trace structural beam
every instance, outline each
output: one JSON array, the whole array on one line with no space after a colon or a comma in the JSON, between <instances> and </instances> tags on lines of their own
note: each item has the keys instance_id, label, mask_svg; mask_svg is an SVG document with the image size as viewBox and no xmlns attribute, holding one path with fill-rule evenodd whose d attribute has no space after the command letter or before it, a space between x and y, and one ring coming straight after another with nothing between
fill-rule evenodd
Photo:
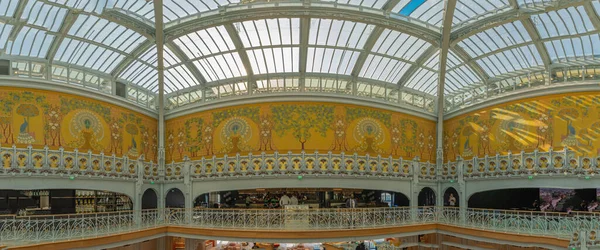
<instances>
[{"instance_id":1,"label":"structural beam","mask_svg":"<svg viewBox=\"0 0 600 250\"><path fill-rule=\"evenodd\" d=\"M370 34L365 43L363 49L360 53L355 64L351 74L354 77L358 77L362 68L363 68L364 64L365 63L368 56L371 52L375 44L385 29L381 27L375 27Z\"/></svg>"},{"instance_id":2,"label":"structural beam","mask_svg":"<svg viewBox=\"0 0 600 250\"><path fill-rule=\"evenodd\" d=\"M580 6L590 3L593 0L561 0L554 2L550 5L543 8L529 9L515 9L498 14L490 16L463 26L453 31L451 35L451 46L472 35L476 34L491 28L515 21L528 19L533 15L539 14L566 8Z\"/></svg>"},{"instance_id":3,"label":"structural beam","mask_svg":"<svg viewBox=\"0 0 600 250\"><path fill-rule=\"evenodd\" d=\"M600 17L597 15L600 14L600 13L596 14L596 12L592 3L590 2L588 2L583 5L587 14L589 17L595 29L596 30L600 30Z\"/></svg>"},{"instance_id":4,"label":"structural beam","mask_svg":"<svg viewBox=\"0 0 600 250\"><path fill-rule=\"evenodd\" d=\"M255 4L246 8L231 8L223 7L218 10L218 14L210 15L208 14L191 18L180 24L174 25L165 29L166 39L171 40L186 34L211 27L249 20L267 19L283 17L286 18L318 18L344 20L375 25L379 27L392 29L419 38L435 45L439 45L441 36L438 29L426 24L421 21L410 18L403 19L390 17L388 12L381 10L376 10L382 13L376 13L376 11L364 11L359 7L346 6L343 8L338 8L332 3L330 7L327 2L319 2L319 5L312 5L309 1L302 4L294 5L280 5L271 3L265 4Z\"/></svg>"},{"instance_id":5,"label":"structural beam","mask_svg":"<svg viewBox=\"0 0 600 250\"><path fill-rule=\"evenodd\" d=\"M437 125L436 129L437 149L437 165L438 169L441 168L443 161L443 135L444 109L445 99L444 95L447 64L448 55L450 48L450 39L452 28L452 22L457 1L458 0L448 0L445 7L442 32L442 45L440 51L440 58L439 73L437 91Z\"/></svg>"},{"instance_id":6,"label":"structural beam","mask_svg":"<svg viewBox=\"0 0 600 250\"><path fill-rule=\"evenodd\" d=\"M434 55L439 49L438 47L434 46L430 46L426 51L421 54L411 66L404 74L399 80L397 84L401 87L405 86L406 82L408 82L415 73L426 63L428 59Z\"/></svg>"},{"instance_id":7,"label":"structural beam","mask_svg":"<svg viewBox=\"0 0 600 250\"><path fill-rule=\"evenodd\" d=\"M522 23L525 29L532 40L544 64L545 68L549 68L551 63L550 57L548 52L539 35L531 18L528 19L524 20L523 19Z\"/></svg>"},{"instance_id":8,"label":"structural beam","mask_svg":"<svg viewBox=\"0 0 600 250\"><path fill-rule=\"evenodd\" d=\"M140 56L154 45L155 45L154 40L146 40L135 48L132 52L129 53L129 56L125 57L113 70L110 74L114 77L117 77L136 59L140 57Z\"/></svg>"},{"instance_id":9,"label":"structural beam","mask_svg":"<svg viewBox=\"0 0 600 250\"><path fill-rule=\"evenodd\" d=\"M237 29L233 26L234 25L230 23L224 25L224 26L234 45L243 64L246 71L246 75L248 79L248 84L253 86L255 85L255 81L253 77L254 75L252 67L246 50L240 37Z\"/></svg>"},{"instance_id":10,"label":"structural beam","mask_svg":"<svg viewBox=\"0 0 600 250\"><path fill-rule=\"evenodd\" d=\"M180 47L176 45L172 42L166 42L165 45L167 48L171 50L176 57L182 62L183 62L184 66L187 67L191 74L198 80L200 84L205 85L203 84L207 82L203 75L202 75L198 69L181 49Z\"/></svg>"},{"instance_id":11,"label":"structural beam","mask_svg":"<svg viewBox=\"0 0 600 250\"><path fill-rule=\"evenodd\" d=\"M13 41L14 41L17 36L20 32L26 22L26 20L21 20L22 15L27 4L29 0L19 0L13 16L14 21L10 23L13 24L13 28L10 33L9 36L8 40Z\"/></svg>"},{"instance_id":12,"label":"structural beam","mask_svg":"<svg viewBox=\"0 0 600 250\"><path fill-rule=\"evenodd\" d=\"M149 39L153 39L155 31L154 24L149 20L132 12L124 13L118 9L112 9L110 8L104 9L102 15L95 12L89 12L82 9L70 7L63 4L58 3L47 0L36 0L39 2L49 5L67 9L76 13L82 13L88 15L95 16L99 18L105 19L118 24L132 30ZM132 17L134 14L136 18Z\"/></svg>"},{"instance_id":13,"label":"structural beam","mask_svg":"<svg viewBox=\"0 0 600 250\"><path fill-rule=\"evenodd\" d=\"M58 50L58 49L62 43L62 42L77 19L79 15L79 14L72 10L68 10L64 21L50 47L49 48L48 52L46 57L49 62L53 61Z\"/></svg>"},{"instance_id":14,"label":"structural beam","mask_svg":"<svg viewBox=\"0 0 600 250\"><path fill-rule=\"evenodd\" d=\"M466 65L470 66L477 76L485 82L489 79L489 76L485 70L478 64L476 62L473 58L471 58L469 54L461 47L457 45L451 47L454 54L460 58ZM442 61L440 57L440 65Z\"/></svg>"},{"instance_id":15,"label":"structural beam","mask_svg":"<svg viewBox=\"0 0 600 250\"><path fill-rule=\"evenodd\" d=\"M304 90L305 85L306 73L308 53L308 43L310 32L310 18L305 17L300 19L300 38L299 61L299 73L301 74L299 84L300 91Z\"/></svg>"}]
</instances>

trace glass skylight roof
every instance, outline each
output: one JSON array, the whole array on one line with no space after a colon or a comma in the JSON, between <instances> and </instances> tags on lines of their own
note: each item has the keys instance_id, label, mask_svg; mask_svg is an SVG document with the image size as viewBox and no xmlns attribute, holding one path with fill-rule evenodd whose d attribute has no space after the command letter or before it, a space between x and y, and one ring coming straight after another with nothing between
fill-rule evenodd
<instances>
[{"instance_id":1,"label":"glass skylight roof","mask_svg":"<svg viewBox=\"0 0 600 250\"><path fill-rule=\"evenodd\" d=\"M311 19L310 30L310 34L308 42L309 45L324 45L359 49L363 48L366 41L374 28L374 26L365 24L348 21L325 19Z\"/></svg>"},{"instance_id":2,"label":"glass skylight roof","mask_svg":"<svg viewBox=\"0 0 600 250\"><path fill-rule=\"evenodd\" d=\"M441 29L444 23L445 0L335 0L311 1L302 15L287 16L283 13L264 15L272 7L285 8L283 1L257 5L252 1L228 0L162 0L165 27L164 68L166 92L187 93L178 103L217 96L237 95L246 91L286 91L299 88L301 82L308 89L347 91L346 86L367 86L361 94L388 97L389 93L414 92L427 96L436 95L439 78ZM114 81L122 81L132 88L146 93L158 91L158 58L156 42L154 1L137 0L0 0L0 59L12 61L15 76L44 78L50 76L49 80L63 82L109 84ZM446 60L445 94L473 94L485 87L510 85L511 79L534 72L543 72L556 66L597 64L600 53L600 16L600 1L571 1L568 8L559 9L554 0L516 0L517 9L507 0L458 0L452 21L450 49ZM369 14L361 17L310 15L314 8L325 8L333 12L349 8ZM415 25L427 26L427 33L414 32ZM384 22L370 16L389 12ZM238 16L228 16L230 11L249 11ZM544 11L547 6L555 6L548 12ZM254 10L263 16L254 16Z\"/></svg>"},{"instance_id":3,"label":"glass skylight roof","mask_svg":"<svg viewBox=\"0 0 600 250\"><path fill-rule=\"evenodd\" d=\"M308 47L307 64L306 68L307 72L311 72L326 73L348 75L351 73L360 53L356 51L338 49L318 48Z\"/></svg>"},{"instance_id":4,"label":"glass skylight roof","mask_svg":"<svg viewBox=\"0 0 600 250\"><path fill-rule=\"evenodd\" d=\"M430 44L418 38L405 34L399 32L386 29L379 38L371 51L392 56L396 58L404 59L413 62L430 46Z\"/></svg>"},{"instance_id":5,"label":"glass skylight roof","mask_svg":"<svg viewBox=\"0 0 600 250\"><path fill-rule=\"evenodd\" d=\"M365 63L359 75L361 77L369 78L382 81L393 83L397 83L405 72L410 66L410 64L397 60L385 57L370 54L367 58Z\"/></svg>"},{"instance_id":6,"label":"glass skylight roof","mask_svg":"<svg viewBox=\"0 0 600 250\"><path fill-rule=\"evenodd\" d=\"M278 45L295 45L299 44L300 32L299 18L282 18L278 19L272 19L248 21L237 23L233 23L240 36L240 38L243 43L245 48Z\"/></svg>"},{"instance_id":7,"label":"glass skylight roof","mask_svg":"<svg viewBox=\"0 0 600 250\"><path fill-rule=\"evenodd\" d=\"M532 19L542 39L560 36L575 35L595 30L584 7L580 6L578 7L571 7L566 9L562 9L557 11L553 11L533 16Z\"/></svg>"},{"instance_id":8,"label":"glass skylight roof","mask_svg":"<svg viewBox=\"0 0 600 250\"><path fill-rule=\"evenodd\" d=\"M46 57L48 50L51 45L52 41L54 40L54 36L49 34L45 31L25 26L21 28L21 29L13 41L8 41L6 48L6 53L10 55L24 56L27 57L42 58ZM14 32L14 26L13 29Z\"/></svg>"}]
</instances>

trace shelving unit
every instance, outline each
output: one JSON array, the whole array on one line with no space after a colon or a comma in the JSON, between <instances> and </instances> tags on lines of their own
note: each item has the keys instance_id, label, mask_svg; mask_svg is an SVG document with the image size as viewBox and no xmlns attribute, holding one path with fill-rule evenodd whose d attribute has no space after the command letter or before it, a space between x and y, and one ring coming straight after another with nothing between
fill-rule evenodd
<instances>
[{"instance_id":1,"label":"shelving unit","mask_svg":"<svg viewBox=\"0 0 600 250\"><path fill-rule=\"evenodd\" d=\"M132 203L128 196L115 193L111 192L102 191L76 190L75 195L76 212L79 213L110 212L132 210Z\"/></svg>"}]
</instances>

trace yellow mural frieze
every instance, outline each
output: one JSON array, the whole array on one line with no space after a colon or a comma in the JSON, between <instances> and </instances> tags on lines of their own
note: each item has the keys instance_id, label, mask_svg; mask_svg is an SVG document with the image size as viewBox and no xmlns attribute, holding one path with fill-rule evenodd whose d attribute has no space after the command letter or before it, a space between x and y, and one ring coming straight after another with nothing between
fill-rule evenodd
<instances>
[{"instance_id":1,"label":"yellow mural frieze","mask_svg":"<svg viewBox=\"0 0 600 250\"><path fill-rule=\"evenodd\" d=\"M55 150L61 147L69 151L77 149L81 152L91 151L95 153L103 152L107 155L127 156L136 159L143 154L148 161L156 158L157 120L133 111L108 103L57 92L20 88L3 88L0 94L0 143L4 145L15 145L19 147L26 147L30 145L36 148L48 147Z\"/></svg>"},{"instance_id":2,"label":"yellow mural frieze","mask_svg":"<svg viewBox=\"0 0 600 250\"><path fill-rule=\"evenodd\" d=\"M168 162L181 160L186 156L196 159L206 157L254 153L259 154L263 152L271 153L275 151L282 153L304 151L311 154L315 151L352 154L356 152L361 155L402 157L409 159L419 156L422 161L434 161L435 153L435 122L401 113L353 105L316 102L312 103L276 102L277 103L256 104L230 107L201 112L172 119L166 121L166 157Z\"/></svg>"},{"instance_id":3,"label":"yellow mural frieze","mask_svg":"<svg viewBox=\"0 0 600 250\"><path fill-rule=\"evenodd\" d=\"M552 147L557 150L561 150L566 147L580 155L592 156L600 154L600 140L596 140L600 135L600 93L579 93L547 96L515 101L486 108L448 120L444 122L444 159L455 160L458 155L466 159L478 156L513 153L530 152L536 149L546 151Z\"/></svg>"}]
</instances>

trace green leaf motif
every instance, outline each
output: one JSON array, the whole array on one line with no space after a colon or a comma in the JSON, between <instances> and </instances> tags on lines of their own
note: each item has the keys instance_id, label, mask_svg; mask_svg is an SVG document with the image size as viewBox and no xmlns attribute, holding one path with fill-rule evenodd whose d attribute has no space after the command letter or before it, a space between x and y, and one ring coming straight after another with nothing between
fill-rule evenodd
<instances>
[{"instance_id":1,"label":"green leaf motif","mask_svg":"<svg viewBox=\"0 0 600 250\"><path fill-rule=\"evenodd\" d=\"M259 120L260 107L242 107L244 108L229 109L211 113L213 116L213 127L217 127L219 124L227 119L234 117L244 117L248 118L258 124Z\"/></svg>"},{"instance_id":2,"label":"green leaf motif","mask_svg":"<svg viewBox=\"0 0 600 250\"><path fill-rule=\"evenodd\" d=\"M362 108L356 108L346 107L346 119L349 123L359 118L368 117L378 120L383 123L386 127L391 127L391 113L381 111Z\"/></svg>"}]
</instances>

